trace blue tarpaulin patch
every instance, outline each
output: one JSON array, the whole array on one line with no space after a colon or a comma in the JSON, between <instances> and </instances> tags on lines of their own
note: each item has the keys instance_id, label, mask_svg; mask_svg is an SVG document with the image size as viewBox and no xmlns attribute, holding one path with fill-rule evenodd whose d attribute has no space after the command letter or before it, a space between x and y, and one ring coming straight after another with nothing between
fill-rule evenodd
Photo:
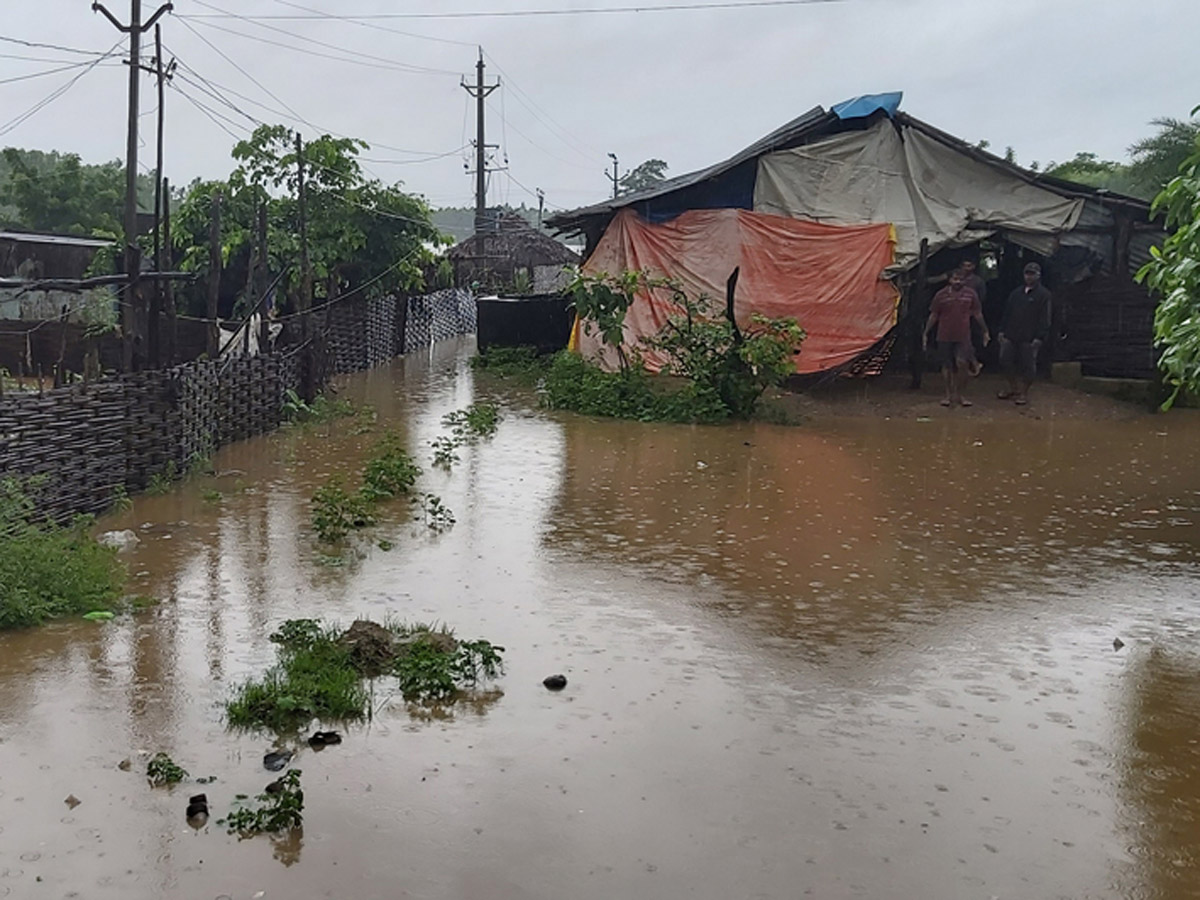
<instances>
[{"instance_id":1,"label":"blue tarpaulin patch","mask_svg":"<svg viewBox=\"0 0 1200 900\"><path fill-rule=\"evenodd\" d=\"M831 111L842 120L867 117L878 110L884 110L890 118L898 111L903 94L901 91L859 96L840 103L832 107Z\"/></svg>"}]
</instances>

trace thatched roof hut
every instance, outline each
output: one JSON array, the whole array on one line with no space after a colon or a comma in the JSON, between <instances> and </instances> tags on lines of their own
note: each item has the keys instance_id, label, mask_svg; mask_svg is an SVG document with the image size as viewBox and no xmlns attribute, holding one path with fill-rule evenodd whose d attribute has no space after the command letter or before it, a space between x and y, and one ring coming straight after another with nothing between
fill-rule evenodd
<instances>
[{"instance_id":1,"label":"thatched roof hut","mask_svg":"<svg viewBox=\"0 0 1200 900\"><path fill-rule=\"evenodd\" d=\"M528 293L550 293L562 286L564 269L580 264L580 257L563 243L535 229L522 217L514 213L503 213L497 218L495 230L478 233L451 248L447 254L455 273L455 285L465 287L475 286Z\"/></svg>"}]
</instances>

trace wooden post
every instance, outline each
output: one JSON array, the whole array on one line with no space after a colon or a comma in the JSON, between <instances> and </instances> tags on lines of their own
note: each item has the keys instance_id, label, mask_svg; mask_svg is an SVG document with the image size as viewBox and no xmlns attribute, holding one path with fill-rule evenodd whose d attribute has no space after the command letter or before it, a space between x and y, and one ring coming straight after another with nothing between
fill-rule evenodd
<instances>
[{"instance_id":1,"label":"wooden post","mask_svg":"<svg viewBox=\"0 0 1200 900\"><path fill-rule=\"evenodd\" d=\"M911 339L909 356L910 372L910 388L914 390L920 389L925 367L924 336L924 327L928 310L928 256L929 244L928 239L921 239L916 280L910 290L910 302L906 317L910 321Z\"/></svg>"},{"instance_id":2,"label":"wooden post","mask_svg":"<svg viewBox=\"0 0 1200 900\"><path fill-rule=\"evenodd\" d=\"M177 361L176 339L177 341L176 312L172 281L162 283L163 299L167 321L165 363L168 367L175 365ZM162 212L162 249L163 269L168 270L173 269L173 251L171 241L170 218L170 188L169 181L165 176L162 180L163 203Z\"/></svg>"},{"instance_id":3,"label":"wooden post","mask_svg":"<svg viewBox=\"0 0 1200 900\"><path fill-rule=\"evenodd\" d=\"M221 194L217 190L211 196L211 215L209 241L210 259L206 316L208 320L207 326L207 354L210 359L216 359L219 352L219 333L217 320L221 270L222 266L220 232Z\"/></svg>"},{"instance_id":4,"label":"wooden post","mask_svg":"<svg viewBox=\"0 0 1200 900\"><path fill-rule=\"evenodd\" d=\"M257 210L257 241L258 263L256 271L257 280L255 294L259 304L260 320L259 346L260 354L267 353L269 338L269 321L265 301L265 296L269 286L269 264L268 243L267 199L264 195L260 200Z\"/></svg>"}]
</instances>

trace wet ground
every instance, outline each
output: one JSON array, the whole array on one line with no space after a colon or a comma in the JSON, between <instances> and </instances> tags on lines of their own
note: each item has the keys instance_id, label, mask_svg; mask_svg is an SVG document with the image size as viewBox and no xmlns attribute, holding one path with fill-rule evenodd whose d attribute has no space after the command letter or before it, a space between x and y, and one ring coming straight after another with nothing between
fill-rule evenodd
<instances>
[{"instance_id":1,"label":"wet ground","mask_svg":"<svg viewBox=\"0 0 1200 900\"><path fill-rule=\"evenodd\" d=\"M330 472L353 471L372 438L347 425L267 436L222 450L218 478L189 483L101 524L137 530L142 542L127 556L134 590L163 599L158 608L108 623L70 622L0 637L0 897L392 900L398 898L1070 898L1200 897L1200 416L941 416L934 384L913 415L830 417L798 429L759 424L716 428L644 425L542 413L529 394L470 371L466 342L348 379L343 394L372 403L427 464L442 414L486 397L505 406L500 430L447 473L428 470L420 483L454 510L458 524L436 536L397 508L374 532L394 549L366 544L348 567L323 565L308 525L307 499ZM443 621L508 648L502 696L429 715L378 695L375 720L320 753L299 749L306 800L303 834L239 841L214 824L195 832L183 819L188 794L205 789L217 817L235 793L257 793L270 779L260 762L272 739L226 732L221 707L232 686L274 658L268 635L285 618L382 616ZM213 785L149 789L138 752L161 750ZM563 693L547 693L540 679L561 670L571 681Z\"/></svg>"}]
</instances>

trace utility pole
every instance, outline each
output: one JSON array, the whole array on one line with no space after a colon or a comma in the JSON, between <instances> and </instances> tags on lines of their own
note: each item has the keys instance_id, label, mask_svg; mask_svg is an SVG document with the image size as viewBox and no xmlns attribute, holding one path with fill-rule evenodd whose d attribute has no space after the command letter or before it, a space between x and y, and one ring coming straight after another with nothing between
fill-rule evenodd
<instances>
[{"instance_id":1,"label":"utility pole","mask_svg":"<svg viewBox=\"0 0 1200 900\"><path fill-rule=\"evenodd\" d=\"M545 197L544 191L539 188L535 190L539 204L538 208L537 229L540 233L542 230L542 225Z\"/></svg>"},{"instance_id":2,"label":"utility pole","mask_svg":"<svg viewBox=\"0 0 1200 900\"><path fill-rule=\"evenodd\" d=\"M301 246L301 291L299 301L299 311L303 312L302 321L303 337L306 341L309 336L309 319L307 313L311 307L312 285L307 232L307 211L303 145L301 135L297 132L295 139L298 173L298 193L299 227Z\"/></svg>"},{"instance_id":3,"label":"utility pole","mask_svg":"<svg viewBox=\"0 0 1200 900\"><path fill-rule=\"evenodd\" d=\"M155 197L153 236L154 266L156 273L164 271L162 247L160 243L160 229L163 218L164 188L163 163L164 129L164 83L173 75L176 64L174 59L164 68L160 25L155 23L155 51L154 72L157 82L157 127ZM151 366L158 367L162 363L161 352L163 303L166 284L160 279L156 279L153 290L149 321L149 359ZM165 201L169 203L169 193Z\"/></svg>"},{"instance_id":4,"label":"utility pole","mask_svg":"<svg viewBox=\"0 0 1200 900\"><path fill-rule=\"evenodd\" d=\"M486 155L487 149L497 149L499 145L489 145L485 143L485 98L499 87L499 82L490 86L485 84L484 71L485 65L481 46L476 67L476 81L474 85L468 85L465 80L460 84L477 102L477 133L475 142L476 158L475 176L476 180L475 197L475 233L479 234L486 230L486 177L488 173Z\"/></svg>"},{"instance_id":5,"label":"utility pole","mask_svg":"<svg viewBox=\"0 0 1200 900\"><path fill-rule=\"evenodd\" d=\"M209 271L206 313L207 323L207 353L210 360L216 360L220 350L218 318L220 283L222 265L221 250L221 211L222 195L218 189L211 194L209 246Z\"/></svg>"},{"instance_id":6,"label":"utility pole","mask_svg":"<svg viewBox=\"0 0 1200 900\"><path fill-rule=\"evenodd\" d=\"M138 285L140 269L140 253L137 242L137 167L140 55L141 36L152 27L163 14L174 9L169 2L160 7L147 22L141 23L141 0L131 0L130 25L124 25L99 2L93 2L92 9L100 12L121 32L130 35L129 66L128 122L126 157L126 195L124 221L125 243L124 253L127 288L122 317L124 336L124 367L127 372L141 367L144 360L145 318ZM142 345L138 346L138 337L143 339Z\"/></svg>"},{"instance_id":7,"label":"utility pole","mask_svg":"<svg viewBox=\"0 0 1200 900\"><path fill-rule=\"evenodd\" d=\"M618 170L618 158L615 154L610 152L608 155L612 161L612 172L610 176L606 171L606 176L612 183L613 194L612 195L615 200L618 196L619 181Z\"/></svg>"}]
</instances>

